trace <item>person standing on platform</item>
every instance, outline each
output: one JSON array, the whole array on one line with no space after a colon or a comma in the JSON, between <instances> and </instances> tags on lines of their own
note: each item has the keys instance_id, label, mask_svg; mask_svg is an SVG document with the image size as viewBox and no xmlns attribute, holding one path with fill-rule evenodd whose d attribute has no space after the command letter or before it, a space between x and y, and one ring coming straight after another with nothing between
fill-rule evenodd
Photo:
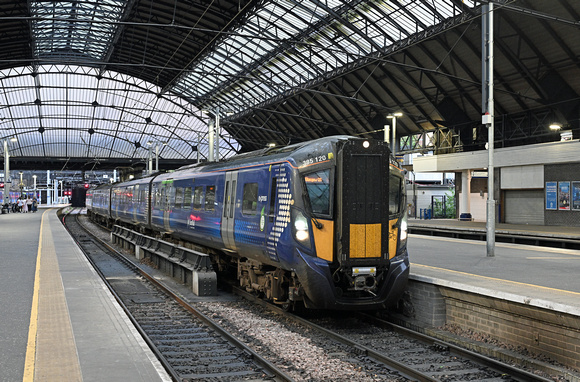
<instances>
[{"instance_id":1,"label":"person standing on platform","mask_svg":"<svg viewBox=\"0 0 580 382\"><path fill-rule=\"evenodd\" d=\"M22 213L25 204L23 198L24 197L19 197L17 204L17 206L18 212Z\"/></svg>"},{"instance_id":2,"label":"person standing on platform","mask_svg":"<svg viewBox=\"0 0 580 382\"><path fill-rule=\"evenodd\" d=\"M24 198L24 197L20 200L22 200L22 211L23 213L27 213L28 212L28 208L27 199Z\"/></svg>"},{"instance_id":3,"label":"person standing on platform","mask_svg":"<svg viewBox=\"0 0 580 382\"><path fill-rule=\"evenodd\" d=\"M31 198L29 196L26 200L27 208L27 212L32 212L32 205L33 203Z\"/></svg>"},{"instance_id":4,"label":"person standing on platform","mask_svg":"<svg viewBox=\"0 0 580 382\"><path fill-rule=\"evenodd\" d=\"M36 212L38 207L38 201L36 197L33 197L32 202L32 212Z\"/></svg>"}]
</instances>

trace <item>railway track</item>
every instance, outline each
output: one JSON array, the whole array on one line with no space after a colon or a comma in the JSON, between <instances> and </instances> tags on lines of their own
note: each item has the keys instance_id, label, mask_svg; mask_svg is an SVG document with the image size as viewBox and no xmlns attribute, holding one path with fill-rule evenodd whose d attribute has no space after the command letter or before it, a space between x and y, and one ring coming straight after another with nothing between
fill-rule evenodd
<instances>
[{"instance_id":1,"label":"railway track","mask_svg":"<svg viewBox=\"0 0 580 382\"><path fill-rule=\"evenodd\" d=\"M219 327L230 333L253 350L224 350L226 339L208 336L212 331L196 324L186 324L191 314L183 310L176 313L167 313L159 300L169 299L149 294L149 287L142 291L116 274L116 267L105 265L111 269L111 284L117 284L126 296L120 298L135 311L136 320L164 358L170 363L178 376L192 380L236 380L232 379L210 379L206 369L210 368L220 378L227 365L243 368L244 359L249 352L258 352L263 355L264 361L286 376L275 376L275 371L265 372L259 366L252 370L263 380L270 378L316 381L404 381L408 380L429 381L547 381L551 380L445 343L377 319L371 316L347 314L311 314L303 318L286 312L240 291L247 300L223 302L215 301L196 303L198 315L217 322ZM157 318L168 317L184 326L168 326ZM253 378L241 371L235 370L240 380ZM180 353L186 347L190 353ZM146 302L151 302L153 307L147 307ZM208 350L215 344L217 350ZM77 240L83 243L84 235ZM236 378L231 373L228 378Z\"/></svg>"},{"instance_id":2,"label":"railway track","mask_svg":"<svg viewBox=\"0 0 580 382\"><path fill-rule=\"evenodd\" d=\"M67 228L96 269L171 376L176 381L240 381L244 380L259 381L293 381L290 377L231 335L213 320L207 317L144 272L114 249L105 245L102 241L88 232L77 220L78 215L68 215L63 220Z\"/></svg>"},{"instance_id":3,"label":"railway track","mask_svg":"<svg viewBox=\"0 0 580 382\"><path fill-rule=\"evenodd\" d=\"M356 352L372 361L385 364L413 380L424 381L535 381L549 382L554 380L482 355L396 325L376 317L362 313L350 313L340 312L336 314L307 313L301 317L276 308L245 292L239 290L235 292L254 302L275 311L281 315L310 331L319 331L324 335L351 348Z\"/></svg>"}]
</instances>

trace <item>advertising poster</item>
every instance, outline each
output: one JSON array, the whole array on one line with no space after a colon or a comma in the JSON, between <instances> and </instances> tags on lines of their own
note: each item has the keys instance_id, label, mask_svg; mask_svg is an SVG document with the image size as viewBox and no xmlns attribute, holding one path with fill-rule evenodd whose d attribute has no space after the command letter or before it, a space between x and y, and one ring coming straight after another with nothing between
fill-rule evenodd
<instances>
[{"instance_id":1,"label":"advertising poster","mask_svg":"<svg viewBox=\"0 0 580 382\"><path fill-rule=\"evenodd\" d=\"M574 181L576 182L572 182L572 209L575 210L580 210L580 181Z\"/></svg>"},{"instance_id":2,"label":"advertising poster","mask_svg":"<svg viewBox=\"0 0 580 382\"><path fill-rule=\"evenodd\" d=\"M546 210L557 210L558 208L558 189L557 182L546 182Z\"/></svg>"},{"instance_id":3,"label":"advertising poster","mask_svg":"<svg viewBox=\"0 0 580 382\"><path fill-rule=\"evenodd\" d=\"M558 209L561 210L570 210L570 182L558 182Z\"/></svg>"}]
</instances>

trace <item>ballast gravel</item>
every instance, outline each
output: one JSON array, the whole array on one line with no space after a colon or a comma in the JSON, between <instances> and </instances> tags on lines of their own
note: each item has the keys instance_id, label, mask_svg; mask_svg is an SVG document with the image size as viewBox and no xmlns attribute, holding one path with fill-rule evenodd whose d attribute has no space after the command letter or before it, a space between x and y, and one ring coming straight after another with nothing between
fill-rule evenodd
<instances>
[{"instance_id":1,"label":"ballast gravel","mask_svg":"<svg viewBox=\"0 0 580 382\"><path fill-rule=\"evenodd\" d=\"M195 306L247 344L257 352L264 356L282 370L288 373L297 381L403 381L407 379L395 374L391 374L389 370L367 358L354 353L347 347L325 337L320 333L312 331L290 322L272 312L243 301L224 303L199 303Z\"/></svg>"}]
</instances>

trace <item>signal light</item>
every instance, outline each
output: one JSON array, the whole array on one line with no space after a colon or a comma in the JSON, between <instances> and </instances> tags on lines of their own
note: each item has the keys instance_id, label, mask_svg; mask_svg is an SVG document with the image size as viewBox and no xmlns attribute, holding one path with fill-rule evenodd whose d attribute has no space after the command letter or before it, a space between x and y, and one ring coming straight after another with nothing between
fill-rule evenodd
<instances>
[{"instance_id":1,"label":"signal light","mask_svg":"<svg viewBox=\"0 0 580 382\"><path fill-rule=\"evenodd\" d=\"M90 186L90 184L86 183L84 185L85 190L86 188L87 190Z\"/></svg>"}]
</instances>

